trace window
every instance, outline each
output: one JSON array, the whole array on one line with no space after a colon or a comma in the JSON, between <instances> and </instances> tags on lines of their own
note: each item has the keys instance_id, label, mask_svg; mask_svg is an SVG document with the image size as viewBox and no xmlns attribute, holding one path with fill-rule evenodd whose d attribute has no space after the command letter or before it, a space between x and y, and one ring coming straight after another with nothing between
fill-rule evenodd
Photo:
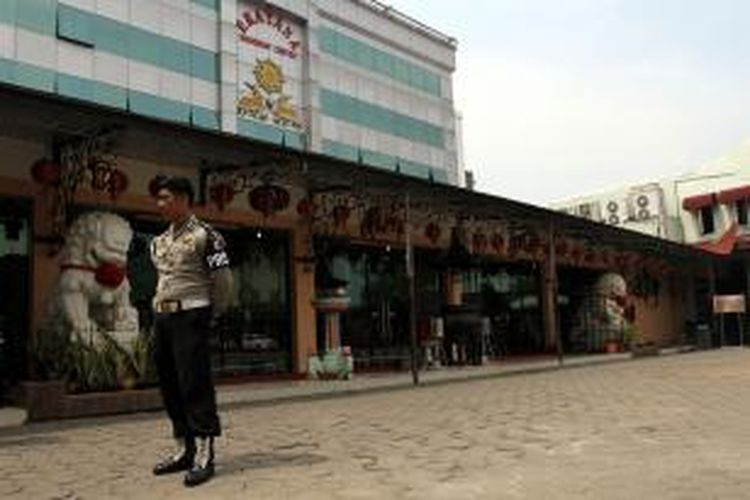
<instances>
[{"instance_id":1,"label":"window","mask_svg":"<svg viewBox=\"0 0 750 500\"><path fill-rule=\"evenodd\" d=\"M748 212L747 199L742 199L735 202L736 218L737 223L742 226L748 226Z\"/></svg>"},{"instance_id":2,"label":"window","mask_svg":"<svg viewBox=\"0 0 750 500\"><path fill-rule=\"evenodd\" d=\"M713 233L715 230L715 226L714 215L712 206L705 206L700 209L699 213L700 229L702 235L707 235Z\"/></svg>"}]
</instances>

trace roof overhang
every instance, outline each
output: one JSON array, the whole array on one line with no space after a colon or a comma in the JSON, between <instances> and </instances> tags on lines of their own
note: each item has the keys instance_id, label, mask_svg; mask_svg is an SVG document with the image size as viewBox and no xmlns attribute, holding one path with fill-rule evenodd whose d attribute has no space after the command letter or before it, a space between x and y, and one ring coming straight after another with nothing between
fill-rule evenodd
<instances>
[{"instance_id":1,"label":"roof overhang","mask_svg":"<svg viewBox=\"0 0 750 500\"><path fill-rule=\"evenodd\" d=\"M0 136L50 141L59 136L84 136L98 130L114 131L119 154L173 164L194 165L198 168L214 165L253 169L274 166L311 190L353 191L370 190L396 195L408 193L413 203L425 203L459 217L507 221L512 229L553 230L556 235L577 239L595 246L609 246L625 251L643 252L667 258L685 260L705 259L711 255L700 249L517 201L428 180L424 180L315 153L300 151L222 132L198 129L53 95L0 85Z\"/></svg>"}]
</instances>

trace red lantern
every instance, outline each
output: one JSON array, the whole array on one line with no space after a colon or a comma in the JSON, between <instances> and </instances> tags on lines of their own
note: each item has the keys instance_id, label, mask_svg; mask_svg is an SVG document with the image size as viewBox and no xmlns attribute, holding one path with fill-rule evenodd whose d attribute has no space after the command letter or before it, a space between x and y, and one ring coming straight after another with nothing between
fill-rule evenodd
<instances>
[{"instance_id":1,"label":"red lantern","mask_svg":"<svg viewBox=\"0 0 750 500\"><path fill-rule=\"evenodd\" d=\"M583 253L582 249L578 246L574 246L572 250L571 251L571 257L574 263L580 263L580 260L583 255Z\"/></svg>"},{"instance_id":2,"label":"red lantern","mask_svg":"<svg viewBox=\"0 0 750 500\"><path fill-rule=\"evenodd\" d=\"M485 234L481 232L478 232L473 235L472 242L473 249L475 253L481 253L485 250L487 243L487 238Z\"/></svg>"},{"instance_id":3,"label":"red lantern","mask_svg":"<svg viewBox=\"0 0 750 500\"><path fill-rule=\"evenodd\" d=\"M59 184L62 176L62 168L60 164L46 159L40 159L32 165L31 171L32 177L37 183L47 186L53 186Z\"/></svg>"},{"instance_id":4,"label":"red lantern","mask_svg":"<svg viewBox=\"0 0 750 500\"><path fill-rule=\"evenodd\" d=\"M614 257L614 262L616 267L621 270L625 268L627 266L628 260L627 256L623 254L619 254Z\"/></svg>"},{"instance_id":5,"label":"red lantern","mask_svg":"<svg viewBox=\"0 0 750 500\"><path fill-rule=\"evenodd\" d=\"M209 195L211 199L217 206L220 210L224 210L225 206L231 202L235 194L233 189L228 183L218 183L210 187Z\"/></svg>"},{"instance_id":6,"label":"red lantern","mask_svg":"<svg viewBox=\"0 0 750 500\"><path fill-rule=\"evenodd\" d=\"M351 211L347 205L341 204L334 207L332 213L335 224L340 227L345 226L349 218Z\"/></svg>"},{"instance_id":7,"label":"red lantern","mask_svg":"<svg viewBox=\"0 0 750 500\"><path fill-rule=\"evenodd\" d=\"M307 218L311 217L314 215L316 208L313 202L308 198L302 198L298 203L296 208L298 215Z\"/></svg>"},{"instance_id":8,"label":"red lantern","mask_svg":"<svg viewBox=\"0 0 750 500\"><path fill-rule=\"evenodd\" d=\"M127 189L128 183L129 182L127 177L121 170L117 169L112 169L109 174L108 178L107 187L111 197L114 199Z\"/></svg>"},{"instance_id":9,"label":"red lantern","mask_svg":"<svg viewBox=\"0 0 750 500\"><path fill-rule=\"evenodd\" d=\"M491 245L495 252L502 253L504 249L505 245L505 241L503 235L499 233L494 233L491 238Z\"/></svg>"},{"instance_id":10,"label":"red lantern","mask_svg":"<svg viewBox=\"0 0 750 500\"><path fill-rule=\"evenodd\" d=\"M433 244L437 243L441 235L441 229L438 224L434 222L429 222L425 227L425 235Z\"/></svg>"},{"instance_id":11,"label":"red lantern","mask_svg":"<svg viewBox=\"0 0 750 500\"><path fill-rule=\"evenodd\" d=\"M269 184L265 184L252 189L248 194L248 200L251 207L260 212L266 217L271 215L288 207L290 199L289 193L281 187Z\"/></svg>"}]
</instances>

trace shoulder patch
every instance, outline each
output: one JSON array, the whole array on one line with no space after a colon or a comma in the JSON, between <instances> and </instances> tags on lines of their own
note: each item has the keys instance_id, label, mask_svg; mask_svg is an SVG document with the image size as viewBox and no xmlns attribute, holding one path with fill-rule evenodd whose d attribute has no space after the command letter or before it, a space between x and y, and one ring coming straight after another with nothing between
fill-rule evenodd
<instances>
[{"instance_id":1,"label":"shoulder patch","mask_svg":"<svg viewBox=\"0 0 750 500\"><path fill-rule=\"evenodd\" d=\"M205 263L209 270L216 270L230 265L229 257L226 251L226 244L224 239L220 233L207 224L202 224L202 226L206 232L206 243L204 253Z\"/></svg>"}]
</instances>

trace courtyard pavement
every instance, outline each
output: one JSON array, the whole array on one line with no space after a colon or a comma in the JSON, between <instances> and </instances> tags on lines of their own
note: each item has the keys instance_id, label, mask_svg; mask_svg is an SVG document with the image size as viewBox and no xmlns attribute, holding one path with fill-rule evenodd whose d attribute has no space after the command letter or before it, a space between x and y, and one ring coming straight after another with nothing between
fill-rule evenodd
<instances>
[{"instance_id":1,"label":"courtyard pavement","mask_svg":"<svg viewBox=\"0 0 750 500\"><path fill-rule=\"evenodd\" d=\"M224 434L218 441L217 477L195 490L185 490L179 475L156 478L149 472L160 450L170 447L168 424L162 412L27 425L0 431L0 498L140 498L376 499L514 499L518 498L665 499L750 498L750 349L726 349L613 363L582 364L567 370L521 370L514 377L488 373L447 384L434 381L418 388L398 390L364 390L350 397L315 399L301 394L296 398L261 398L255 403L240 395L248 388L221 389Z\"/></svg>"}]
</instances>

